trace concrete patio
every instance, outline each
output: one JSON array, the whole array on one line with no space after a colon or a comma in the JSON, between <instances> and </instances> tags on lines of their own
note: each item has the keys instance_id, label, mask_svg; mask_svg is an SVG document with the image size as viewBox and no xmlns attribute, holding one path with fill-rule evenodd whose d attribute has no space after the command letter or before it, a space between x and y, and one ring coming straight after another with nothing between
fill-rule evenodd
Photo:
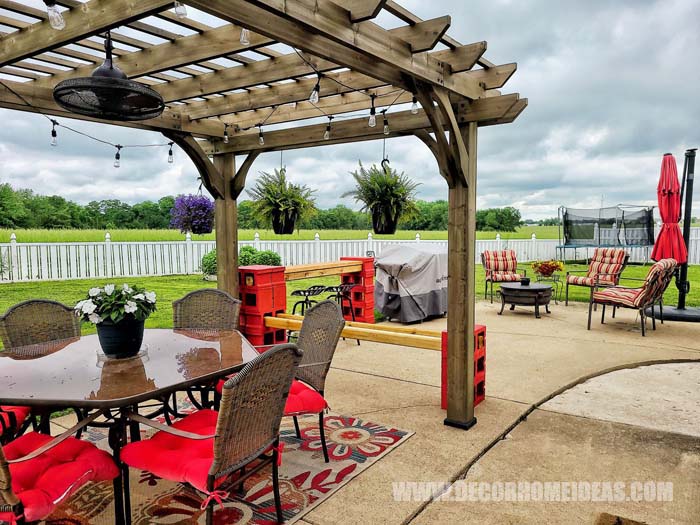
<instances>
[{"instance_id":1,"label":"concrete patio","mask_svg":"<svg viewBox=\"0 0 700 525\"><path fill-rule=\"evenodd\" d=\"M700 360L700 325L666 323L642 337L633 311L622 311L601 326L597 315L591 331L586 330L587 304L553 305L551 314L535 320L531 307L497 315L497 304L477 303L477 322L488 326L486 400L476 408L477 425L467 432L445 427L440 402L440 355L433 351L363 342L358 347L353 339L340 343L327 384L327 395L333 412L368 417L377 422L415 431L413 437L303 518L309 524L361 523L594 523L602 511L647 523L697 523L700 516L700 428L697 417L700 412L700 379L694 380L690 392L684 383L677 400L653 395L654 387L649 382L649 400L627 410L628 396L603 397L608 406L584 406L585 415L572 415L583 402L573 399L558 406L556 400L537 409L511 431L507 432L533 405L582 378L642 363L669 360ZM674 482L673 502L490 503L395 501L392 492L392 481L451 481L466 477L466 481L544 481L659 480ZM443 329L447 321L440 319L422 325L427 328ZM634 412L631 422L615 422L629 412ZM495 439L497 444L471 465ZM668 403L679 404L669 416Z\"/></svg>"}]
</instances>

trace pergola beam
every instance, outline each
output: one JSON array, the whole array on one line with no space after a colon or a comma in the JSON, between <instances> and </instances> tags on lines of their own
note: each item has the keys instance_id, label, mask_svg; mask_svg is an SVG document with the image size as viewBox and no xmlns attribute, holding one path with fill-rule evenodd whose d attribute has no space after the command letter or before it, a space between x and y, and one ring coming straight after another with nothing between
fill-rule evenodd
<instances>
[{"instance_id":1,"label":"pergola beam","mask_svg":"<svg viewBox=\"0 0 700 525\"><path fill-rule=\"evenodd\" d=\"M171 6L172 0L90 0L78 8L67 11L63 15L67 26L61 31L52 30L47 20L39 22L17 32L8 34L0 40L0 66L46 51L71 43L76 40L99 33L118 25L123 25L158 12Z\"/></svg>"},{"instance_id":2,"label":"pergola beam","mask_svg":"<svg viewBox=\"0 0 700 525\"><path fill-rule=\"evenodd\" d=\"M351 25L348 11L328 0L302 0L291 2L280 0L187 0L187 4L285 43L383 81L390 84L410 89L409 76L434 85L443 85L451 92L474 99L483 97L484 90L477 81L459 74L446 74L442 63L428 54L414 56L409 44L388 31L369 21Z\"/></svg>"},{"instance_id":3,"label":"pergola beam","mask_svg":"<svg viewBox=\"0 0 700 525\"><path fill-rule=\"evenodd\" d=\"M487 48L487 42L483 41L457 47L453 49L449 49L432 53L433 57L449 64L452 72L455 73L471 70L483 55Z\"/></svg>"},{"instance_id":4,"label":"pergola beam","mask_svg":"<svg viewBox=\"0 0 700 525\"><path fill-rule=\"evenodd\" d=\"M421 22L413 25L397 28L391 32L395 35L409 43L413 53L417 53L427 51L433 49L452 24L450 15L441 17Z\"/></svg>"},{"instance_id":5,"label":"pergola beam","mask_svg":"<svg viewBox=\"0 0 700 525\"><path fill-rule=\"evenodd\" d=\"M356 118L333 123L329 142L323 139L327 123L292 128L264 133L264 145L259 143L257 130L232 133L228 145L219 140L204 148L207 153L218 155L229 153L239 154L254 151L269 151L287 149L298 149L338 143L347 143L379 139L385 136L381 125L369 128L365 117ZM491 97L475 101L461 111L465 122L491 121L504 117L519 98L516 93L499 97ZM433 125L424 110L414 114L410 110L389 114L390 137L414 134L418 130L432 129ZM449 123L442 123L444 129L449 128Z\"/></svg>"},{"instance_id":6,"label":"pergola beam","mask_svg":"<svg viewBox=\"0 0 700 525\"><path fill-rule=\"evenodd\" d=\"M336 2L348 10L350 14L350 20L355 23L375 18L379 13L386 2L386 0L342 0Z\"/></svg>"}]
</instances>

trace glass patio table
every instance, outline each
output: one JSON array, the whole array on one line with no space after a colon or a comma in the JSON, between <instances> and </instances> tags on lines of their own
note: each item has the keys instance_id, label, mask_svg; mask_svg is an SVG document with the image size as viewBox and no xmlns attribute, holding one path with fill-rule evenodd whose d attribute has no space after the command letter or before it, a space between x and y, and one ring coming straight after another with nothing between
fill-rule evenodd
<instances>
[{"instance_id":1,"label":"glass patio table","mask_svg":"<svg viewBox=\"0 0 700 525\"><path fill-rule=\"evenodd\" d=\"M134 406L143 401L163 398L172 393L197 385L207 384L238 371L259 354L239 331L145 329L142 350L136 357L122 359L109 359L101 352L97 334L36 345L4 349L0 354L0 404L58 408L112 409Z\"/></svg>"}]
</instances>

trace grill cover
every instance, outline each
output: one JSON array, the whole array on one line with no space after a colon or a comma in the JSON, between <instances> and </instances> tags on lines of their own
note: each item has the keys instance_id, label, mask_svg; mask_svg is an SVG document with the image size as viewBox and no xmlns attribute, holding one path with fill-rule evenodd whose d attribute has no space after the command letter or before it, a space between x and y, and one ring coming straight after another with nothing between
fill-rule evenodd
<instances>
[{"instance_id":1,"label":"grill cover","mask_svg":"<svg viewBox=\"0 0 700 525\"><path fill-rule=\"evenodd\" d=\"M407 323L421 321L432 316L444 315L447 311L447 284L448 280L447 263L447 251L443 246L427 244L416 245L394 245L386 247L375 260L375 308L388 318Z\"/></svg>"}]
</instances>

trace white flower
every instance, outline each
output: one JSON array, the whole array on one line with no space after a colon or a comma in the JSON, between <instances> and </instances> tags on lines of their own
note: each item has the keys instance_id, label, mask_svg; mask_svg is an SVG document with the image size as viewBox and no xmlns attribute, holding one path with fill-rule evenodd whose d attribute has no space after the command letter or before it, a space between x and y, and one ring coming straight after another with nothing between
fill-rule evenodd
<instances>
[{"instance_id":1,"label":"white flower","mask_svg":"<svg viewBox=\"0 0 700 525\"><path fill-rule=\"evenodd\" d=\"M89 321L94 324L98 324L102 322L103 322L103 320L98 314L94 313L93 313L89 315Z\"/></svg>"},{"instance_id":2,"label":"white flower","mask_svg":"<svg viewBox=\"0 0 700 525\"><path fill-rule=\"evenodd\" d=\"M91 288L88 293L90 297L94 297L99 296L102 290L101 289L96 287L97 288Z\"/></svg>"},{"instance_id":3,"label":"white flower","mask_svg":"<svg viewBox=\"0 0 700 525\"><path fill-rule=\"evenodd\" d=\"M91 314L96 310L97 306L97 305L90 300L86 300L82 306L81 311L85 314Z\"/></svg>"},{"instance_id":4,"label":"white flower","mask_svg":"<svg viewBox=\"0 0 700 525\"><path fill-rule=\"evenodd\" d=\"M146 292L145 295L146 300L150 303L155 303L156 301L156 293L154 292Z\"/></svg>"},{"instance_id":5,"label":"white flower","mask_svg":"<svg viewBox=\"0 0 700 525\"><path fill-rule=\"evenodd\" d=\"M140 300L140 301L145 299L144 294L139 293L139 294L133 296L133 299L136 300Z\"/></svg>"},{"instance_id":6,"label":"white flower","mask_svg":"<svg viewBox=\"0 0 700 525\"><path fill-rule=\"evenodd\" d=\"M74 309L77 311L81 311L83 306L87 301L88 300L82 300L75 305Z\"/></svg>"},{"instance_id":7,"label":"white flower","mask_svg":"<svg viewBox=\"0 0 700 525\"><path fill-rule=\"evenodd\" d=\"M110 295L114 292L115 288L116 287L112 284L109 284L104 287L105 294Z\"/></svg>"},{"instance_id":8,"label":"white flower","mask_svg":"<svg viewBox=\"0 0 700 525\"><path fill-rule=\"evenodd\" d=\"M136 303L132 301L127 301L125 306L124 309L126 313L132 313L136 312L138 308Z\"/></svg>"}]
</instances>

